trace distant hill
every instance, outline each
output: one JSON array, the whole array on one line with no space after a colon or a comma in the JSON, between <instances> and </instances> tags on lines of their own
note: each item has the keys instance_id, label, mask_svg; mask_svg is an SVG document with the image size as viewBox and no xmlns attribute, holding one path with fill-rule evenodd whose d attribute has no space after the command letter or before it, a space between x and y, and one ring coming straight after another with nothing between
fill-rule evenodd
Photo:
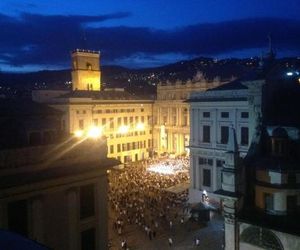
<instances>
[{"instance_id":1,"label":"distant hill","mask_svg":"<svg viewBox=\"0 0 300 250\"><path fill-rule=\"evenodd\" d=\"M202 57L191 60L179 62L155 68L135 69L130 69L118 66L102 66L102 82L105 87L123 87L130 92L138 94L148 94L155 93L157 83L161 81L171 81L192 79L200 70L208 81L212 80L217 77L224 81L228 81L233 78L237 78L245 74L259 65L259 58L243 59L233 59L215 60L211 58L206 58ZM12 73L0 72L0 94L8 96L29 96L33 89L71 89L71 69L63 70L49 70L27 73ZM289 58L282 62L292 64L299 64L299 60L295 58Z\"/></svg>"}]
</instances>

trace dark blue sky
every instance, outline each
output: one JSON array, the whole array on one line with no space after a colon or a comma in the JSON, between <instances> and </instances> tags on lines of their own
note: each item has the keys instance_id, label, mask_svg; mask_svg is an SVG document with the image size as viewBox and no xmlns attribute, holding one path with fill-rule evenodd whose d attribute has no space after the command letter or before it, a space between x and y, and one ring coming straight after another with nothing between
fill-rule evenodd
<instances>
[{"instance_id":1,"label":"dark blue sky","mask_svg":"<svg viewBox=\"0 0 300 250\"><path fill-rule=\"evenodd\" d=\"M300 5L299 0L175 0L94 0L84 1L74 0L70 1L56 0L47 1L35 0L0 0L0 69L4 70L25 71L44 69L68 68L70 64L70 50L86 46L91 49L100 50L103 64L117 64L129 67L144 67L160 65L184 59L188 59L199 56L208 56L220 58L233 56L237 57L258 56L267 49L267 36L271 32L274 46L279 56L300 56Z\"/></svg>"}]
</instances>

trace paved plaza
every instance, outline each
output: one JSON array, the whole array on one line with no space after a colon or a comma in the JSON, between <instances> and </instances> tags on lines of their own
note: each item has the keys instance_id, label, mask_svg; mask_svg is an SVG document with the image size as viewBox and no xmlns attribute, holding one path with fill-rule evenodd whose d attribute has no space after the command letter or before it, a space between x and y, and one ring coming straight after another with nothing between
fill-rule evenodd
<instances>
[{"instance_id":1,"label":"paved plaza","mask_svg":"<svg viewBox=\"0 0 300 250\"><path fill-rule=\"evenodd\" d=\"M210 211L210 221L202 224L195 221L190 221L190 213L187 202L187 191L183 191L181 187L187 187L188 177L188 173L175 173L168 175L153 172L147 173L148 162L141 165L131 166L122 170L113 170L110 178L109 229L110 249L122 249L121 245L122 241L126 241L127 248L132 250L139 249L151 249L155 250L162 249L222 249L223 237L223 218L215 211ZM195 246L196 239L199 239L199 245ZM170 247L169 240L171 237L173 243ZM177 163L163 163L168 166Z\"/></svg>"},{"instance_id":2,"label":"paved plaza","mask_svg":"<svg viewBox=\"0 0 300 250\"><path fill-rule=\"evenodd\" d=\"M166 227L158 231L155 239L150 240L140 227L133 225L127 227L120 237L113 229L113 215L110 219L109 237L111 241L111 249L114 250L121 249L121 243L123 239L126 239L129 250L162 250L169 249L186 250L191 249L220 250L222 249L223 235L223 220L221 216L217 214L214 214L210 222L207 223L207 226L201 226L194 222L185 222L183 225L179 224L175 225L173 230L170 230ZM171 248L168 244L168 239L171 234L173 241L173 245ZM199 247L195 245L195 240L197 236L200 241Z\"/></svg>"}]
</instances>

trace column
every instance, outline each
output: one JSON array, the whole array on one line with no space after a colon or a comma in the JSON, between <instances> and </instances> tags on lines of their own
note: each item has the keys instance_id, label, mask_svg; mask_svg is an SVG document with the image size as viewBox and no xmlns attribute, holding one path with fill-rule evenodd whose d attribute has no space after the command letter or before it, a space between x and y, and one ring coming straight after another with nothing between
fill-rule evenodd
<instances>
[{"instance_id":1,"label":"column","mask_svg":"<svg viewBox=\"0 0 300 250\"><path fill-rule=\"evenodd\" d=\"M199 145L200 137L199 139L200 130L199 132L200 127L199 120L199 115L198 117L199 110L197 109L195 109L194 112L193 122L194 126L193 124L194 130L194 139L195 145Z\"/></svg>"},{"instance_id":2,"label":"column","mask_svg":"<svg viewBox=\"0 0 300 250\"><path fill-rule=\"evenodd\" d=\"M198 190L200 189L201 179L200 181L201 174L201 170L197 160L198 157L196 156L194 156L194 164L196 172L196 180L195 185L196 183L196 189Z\"/></svg>"},{"instance_id":3,"label":"column","mask_svg":"<svg viewBox=\"0 0 300 250\"><path fill-rule=\"evenodd\" d=\"M195 138L194 135L195 137L194 130L194 109L191 109L191 119L190 132L189 130L190 134L190 145L194 145Z\"/></svg>"},{"instance_id":4,"label":"column","mask_svg":"<svg viewBox=\"0 0 300 250\"><path fill-rule=\"evenodd\" d=\"M239 248L239 244L238 237L239 235L238 230L238 226L235 215L236 211L235 205L236 205L234 200L229 199L225 199L224 202L224 212L225 240L225 250L238 250Z\"/></svg>"},{"instance_id":5,"label":"column","mask_svg":"<svg viewBox=\"0 0 300 250\"><path fill-rule=\"evenodd\" d=\"M74 188L67 190L67 199L68 219L68 240L69 250L79 250L80 241L79 228L79 222L78 220L79 216L79 212L78 203L79 205L78 189Z\"/></svg>"},{"instance_id":6,"label":"column","mask_svg":"<svg viewBox=\"0 0 300 250\"><path fill-rule=\"evenodd\" d=\"M177 109L177 125L181 127L183 123L182 118L182 113L183 109L179 106Z\"/></svg>"},{"instance_id":7,"label":"column","mask_svg":"<svg viewBox=\"0 0 300 250\"><path fill-rule=\"evenodd\" d=\"M168 137L167 142L167 147L166 152L169 152L167 153L171 152L173 140L173 135L171 131L169 131L169 129L166 131L167 135L167 139Z\"/></svg>"},{"instance_id":8,"label":"column","mask_svg":"<svg viewBox=\"0 0 300 250\"><path fill-rule=\"evenodd\" d=\"M190 157L190 167L189 171L190 177L190 188L194 189L195 185L194 172L195 174L195 168L193 158L195 157Z\"/></svg>"},{"instance_id":9,"label":"column","mask_svg":"<svg viewBox=\"0 0 300 250\"><path fill-rule=\"evenodd\" d=\"M198 146L203 139L201 133L201 113L199 108L198 108L196 113L197 121L196 127L197 129L197 134L196 141L197 139L197 144Z\"/></svg>"},{"instance_id":10,"label":"column","mask_svg":"<svg viewBox=\"0 0 300 250\"><path fill-rule=\"evenodd\" d=\"M184 135L185 134L181 133L179 135L179 146L180 154L184 153L185 151L184 139Z\"/></svg>"}]
</instances>

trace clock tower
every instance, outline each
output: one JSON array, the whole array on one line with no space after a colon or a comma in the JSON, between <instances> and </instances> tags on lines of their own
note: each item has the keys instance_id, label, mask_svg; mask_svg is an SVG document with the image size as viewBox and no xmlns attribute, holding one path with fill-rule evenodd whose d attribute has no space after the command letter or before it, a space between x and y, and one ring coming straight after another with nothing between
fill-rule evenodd
<instances>
[{"instance_id":1,"label":"clock tower","mask_svg":"<svg viewBox=\"0 0 300 250\"><path fill-rule=\"evenodd\" d=\"M100 60L100 52L96 51L84 50L80 50L78 49L72 52L72 90L101 91L101 81Z\"/></svg>"}]
</instances>

